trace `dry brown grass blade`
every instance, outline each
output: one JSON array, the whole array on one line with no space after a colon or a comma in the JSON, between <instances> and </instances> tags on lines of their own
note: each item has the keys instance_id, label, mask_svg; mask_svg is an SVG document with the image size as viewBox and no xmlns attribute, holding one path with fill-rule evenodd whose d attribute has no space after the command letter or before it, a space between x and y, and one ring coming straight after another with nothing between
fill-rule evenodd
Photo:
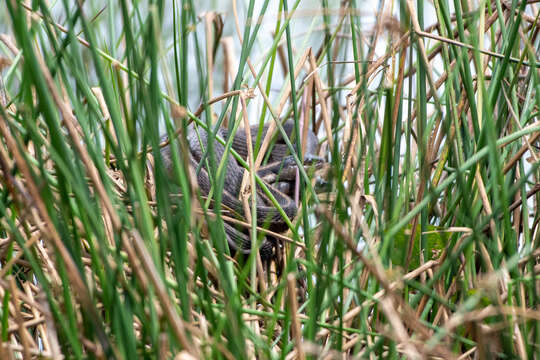
<instances>
[{"instance_id":1,"label":"dry brown grass blade","mask_svg":"<svg viewBox=\"0 0 540 360\"><path fill-rule=\"evenodd\" d=\"M197 357L200 356L200 351L196 345L190 340L187 334L188 326L179 316L173 301L170 298L167 290L161 279L153 261L142 239L135 230L130 238L124 233L122 237L124 247L132 259L138 261L133 265L140 264L141 271L137 271L142 279L142 274L146 274L148 283L151 283L160 301L161 309L165 318L169 323L175 334L178 339L187 352ZM189 326L191 332L196 332L194 328Z\"/></svg>"},{"instance_id":2,"label":"dry brown grass blade","mask_svg":"<svg viewBox=\"0 0 540 360\"><path fill-rule=\"evenodd\" d=\"M293 274L288 274L287 279L289 307L291 315L293 325L291 330L293 337L295 341L295 347L298 359L303 360L305 359L305 355L303 350L302 339L302 334L301 330L300 321L297 316L298 310L297 292L296 285L296 279Z\"/></svg>"},{"instance_id":3,"label":"dry brown grass blade","mask_svg":"<svg viewBox=\"0 0 540 360\"><path fill-rule=\"evenodd\" d=\"M308 57L310 66L310 73L314 78L314 87L316 91L319 98L319 103L321 106L321 114L323 121L325 127L329 150L330 153L332 153L334 147L333 138L333 134L331 125L331 121L328 108L326 102L326 96L323 91L323 87L322 82L318 73L318 69L315 57L312 50L310 49Z\"/></svg>"}]
</instances>

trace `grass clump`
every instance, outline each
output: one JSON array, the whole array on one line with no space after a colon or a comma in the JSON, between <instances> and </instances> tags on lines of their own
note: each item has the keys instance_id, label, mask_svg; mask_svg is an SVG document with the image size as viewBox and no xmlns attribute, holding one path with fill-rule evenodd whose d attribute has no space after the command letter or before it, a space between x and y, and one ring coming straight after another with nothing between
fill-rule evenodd
<instances>
[{"instance_id":1,"label":"grass clump","mask_svg":"<svg viewBox=\"0 0 540 360\"><path fill-rule=\"evenodd\" d=\"M0 4L0 133L0 269L1 325L0 358L328 358L535 358L540 351L538 200L539 89L539 11L534 1L381 1L369 11L366 2L250 1L220 5L222 13L195 1L81 2L7 1ZM230 221L230 210L221 205L224 188L224 163L207 156L212 187L208 196L201 196L187 156L186 129L191 122L214 135L221 126L233 134L247 124L272 124L281 133L280 119L292 119L298 132L306 124L319 136L318 155L326 162L316 170L301 167L297 177L298 213L284 233L272 235L283 245L273 262L264 267L256 253L236 257L228 251L223 219ZM257 133L247 161L231 149L232 137L217 140L248 170L265 162L270 141ZM239 222L258 246L269 231L248 216ZM172 170L166 167L160 151L165 133L172 145ZM287 143L297 163L303 158L300 135ZM251 173L251 189L261 180Z\"/></svg>"}]
</instances>

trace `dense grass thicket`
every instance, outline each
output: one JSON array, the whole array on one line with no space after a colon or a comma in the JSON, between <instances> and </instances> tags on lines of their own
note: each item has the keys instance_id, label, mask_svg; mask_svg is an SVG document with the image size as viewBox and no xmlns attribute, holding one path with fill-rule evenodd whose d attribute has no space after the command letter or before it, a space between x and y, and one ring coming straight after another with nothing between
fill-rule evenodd
<instances>
[{"instance_id":1,"label":"dense grass thicket","mask_svg":"<svg viewBox=\"0 0 540 360\"><path fill-rule=\"evenodd\" d=\"M4 0L0 4L0 359L116 358L135 359L255 358L260 359L350 358L535 359L540 353L540 252L539 248L540 166L540 4L533 0L334 1L244 0L211 3L191 0L85 1ZM293 120L297 131L308 125L319 138L317 165L302 166L301 135L287 144L297 162L296 197L298 212L284 233L273 234L247 210L245 218L235 218L221 203L224 187L224 167L208 145L208 167L213 186L207 197L202 195L187 156L186 127L195 121L200 132L225 127L232 134L249 124L270 124L273 132L281 132L283 119ZM244 256L228 251L224 219L246 230L256 249L267 236L279 240L272 262L263 262L256 251ZM246 161L237 160L246 168L242 199L247 209L254 209L255 168L265 164L274 138L257 136ZM165 139L173 145L172 171L168 171L160 154ZM219 138L233 158L232 137Z\"/></svg>"}]
</instances>

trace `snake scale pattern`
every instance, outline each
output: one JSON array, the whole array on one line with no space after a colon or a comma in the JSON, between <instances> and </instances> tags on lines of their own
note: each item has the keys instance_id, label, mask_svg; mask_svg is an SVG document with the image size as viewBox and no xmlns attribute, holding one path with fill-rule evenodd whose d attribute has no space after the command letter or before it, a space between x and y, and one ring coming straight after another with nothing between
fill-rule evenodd
<instances>
[{"instance_id":1,"label":"snake scale pattern","mask_svg":"<svg viewBox=\"0 0 540 360\"><path fill-rule=\"evenodd\" d=\"M288 218L293 220L297 211L297 207L291 196L292 189L291 182L295 179L296 165L292 156L288 155L288 149L282 137L278 134L269 156L268 165L259 168L257 173L279 204ZM239 215L240 219L245 221L244 208L239 196L244 170L231 154L227 161L222 204ZM270 230L276 232L284 232L288 225L263 191L257 185L257 225L266 227ZM196 169L203 158L204 152L208 144L208 134L200 127L197 135L193 124L188 126L187 139L191 166ZM249 254L252 248L249 234L237 228L232 224L225 221L224 226L229 247L234 251ZM239 128L232 141L232 148L246 160L248 154L245 129ZM211 188L211 182L206 168L202 165L196 177L202 196L207 196ZM259 250L262 260L269 260L273 255L275 241L266 237L261 245ZM308 130L304 159L316 153L318 143L316 135ZM167 168L170 173L172 169L171 148L167 145L161 149L161 154ZM225 150L224 145L214 140L213 147L217 165L221 160ZM289 120L283 124L286 134L290 137L294 129L294 123ZM251 129L252 143L255 143L259 125L253 125ZM219 128L217 135L225 139L229 136L226 129ZM262 139L266 136L269 127L265 125L263 129Z\"/></svg>"}]
</instances>

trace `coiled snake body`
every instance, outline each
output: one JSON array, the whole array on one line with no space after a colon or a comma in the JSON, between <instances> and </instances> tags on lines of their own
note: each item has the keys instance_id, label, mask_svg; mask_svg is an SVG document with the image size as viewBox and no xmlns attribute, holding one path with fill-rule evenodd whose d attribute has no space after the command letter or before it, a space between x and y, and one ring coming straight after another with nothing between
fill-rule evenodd
<instances>
[{"instance_id":1,"label":"coiled snake body","mask_svg":"<svg viewBox=\"0 0 540 360\"><path fill-rule=\"evenodd\" d=\"M290 196L291 183L296 173L296 164L291 155L287 156L288 149L282 137L279 134L269 156L269 165L260 168L257 172L288 218L293 220L297 211L296 205ZM237 162L233 156L229 156L226 165L226 170L222 200L223 205L237 213L245 220L244 208L239 196L244 170ZM267 225L269 230L276 232L284 232L288 225L263 191L257 185L257 226L263 226ZM197 134L192 123L188 128L187 137L191 166L197 168L203 156L208 143L208 135L203 129ZM252 247L250 237L229 223L224 221L225 231L229 247L235 251L246 254L250 253ZM232 147L242 157L247 158L246 131L239 128L232 142ZM206 197L210 193L211 183L206 169L203 165L197 175L197 181L202 195ZM318 142L314 132L308 131L304 159L315 155ZM260 250L261 258L268 260L273 256L274 243L265 239L261 245ZM221 143L214 141L213 145L216 163L221 162L225 149ZM167 168L172 169L171 153L168 145L161 150L161 154ZM287 121L283 125L285 131L289 137L293 133L294 125L293 121ZM258 129L257 125L251 127L252 143L255 143ZM228 130L220 128L217 135L227 140ZM266 136L268 126L264 126L262 138Z\"/></svg>"}]
</instances>

